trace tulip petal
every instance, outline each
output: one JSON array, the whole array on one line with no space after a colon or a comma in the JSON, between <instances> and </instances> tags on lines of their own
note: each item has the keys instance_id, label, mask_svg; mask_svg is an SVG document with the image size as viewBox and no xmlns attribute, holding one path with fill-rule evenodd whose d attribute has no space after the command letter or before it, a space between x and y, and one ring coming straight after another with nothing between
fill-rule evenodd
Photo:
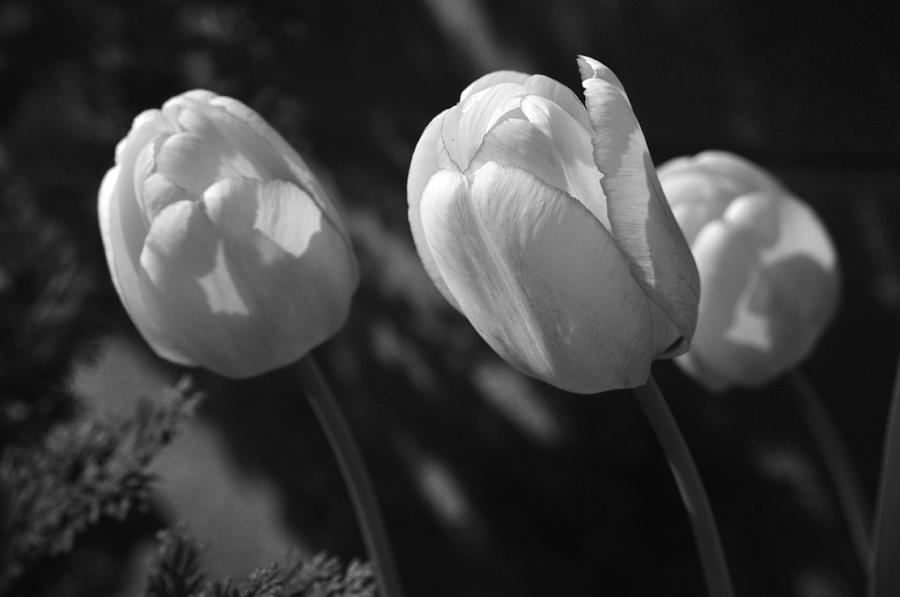
<instances>
[{"instance_id":1,"label":"tulip petal","mask_svg":"<svg viewBox=\"0 0 900 597\"><path fill-rule=\"evenodd\" d=\"M352 255L348 255L341 235L332 228L310 196L296 185L279 181L266 183L247 179L228 179L211 186L204 195L204 203L183 201L166 207L154 221L140 260L165 310L165 325L179 350L190 355L196 362L224 376L242 378L293 362L332 334L344 323L357 279Z\"/></svg>"},{"instance_id":2,"label":"tulip petal","mask_svg":"<svg viewBox=\"0 0 900 597\"><path fill-rule=\"evenodd\" d=\"M610 231L610 225L606 197L601 182L602 175L598 170L592 159L592 145L590 133L557 104L540 96L528 95L521 102L521 110L530 122L552 140L553 145L560 156L560 160L567 180L567 186L561 187L577 199Z\"/></svg>"},{"instance_id":3,"label":"tulip petal","mask_svg":"<svg viewBox=\"0 0 900 597\"><path fill-rule=\"evenodd\" d=\"M442 137L447 152L460 171L468 168L470 160L480 147L485 134L505 115L517 110L520 96L524 93L524 87L517 83L500 83L471 94L447 115L443 120Z\"/></svg>"},{"instance_id":4,"label":"tulip petal","mask_svg":"<svg viewBox=\"0 0 900 597\"><path fill-rule=\"evenodd\" d=\"M502 121L492 128L485 137L481 147L471 161L469 171L474 172L488 162L495 162L501 165L516 166L531 173L546 184L562 190L567 188L567 179L560 154L549 137L541 130L528 121L516 118Z\"/></svg>"},{"instance_id":5,"label":"tulip petal","mask_svg":"<svg viewBox=\"0 0 900 597\"><path fill-rule=\"evenodd\" d=\"M696 268L690 250L663 194L643 135L620 83L610 71L595 61L582 57L578 61L584 80L586 104L594 132L592 137L594 162L604 176L601 183L606 194L612 234L622 251L630 258L636 278L650 297L667 315L683 335L684 343L673 348L673 352L683 349L689 342L696 324L699 284Z\"/></svg>"},{"instance_id":6,"label":"tulip petal","mask_svg":"<svg viewBox=\"0 0 900 597\"><path fill-rule=\"evenodd\" d=\"M265 146L285 164L290 176L272 174L271 178L293 181L306 191L323 212L330 223L339 233L345 242L347 251L352 251L351 237L340 212L339 206L326 191L305 161L289 143L256 112L238 100L222 96L214 96L207 100L207 104L215 109L209 113L211 117L223 120L218 128L230 132L248 152L254 155L268 153ZM355 258L353 263L356 268ZM270 166L275 167L273 162Z\"/></svg>"},{"instance_id":7,"label":"tulip petal","mask_svg":"<svg viewBox=\"0 0 900 597\"><path fill-rule=\"evenodd\" d=\"M611 69L595 59L583 55L579 55L577 61L579 72L583 82L590 80L598 82L602 82L613 87L630 103L624 88L621 82Z\"/></svg>"},{"instance_id":8,"label":"tulip petal","mask_svg":"<svg viewBox=\"0 0 900 597\"><path fill-rule=\"evenodd\" d=\"M566 86L549 77L537 74L528 78L525 82L525 89L528 94L536 95L544 98L559 106L584 128L585 132L590 134L591 126L585 106L575 93Z\"/></svg>"},{"instance_id":9,"label":"tulip petal","mask_svg":"<svg viewBox=\"0 0 900 597\"><path fill-rule=\"evenodd\" d=\"M236 171L232 170L222 158L218 147L208 139L193 133L177 133L164 140L156 151L155 160L157 171L174 184L196 194L202 194L212 183L221 178L239 175Z\"/></svg>"},{"instance_id":10,"label":"tulip petal","mask_svg":"<svg viewBox=\"0 0 900 597\"><path fill-rule=\"evenodd\" d=\"M157 307L143 290L147 283L139 262L148 223L134 193L133 166L140 151L157 135L168 130L158 110L147 110L135 118L133 127L128 135L117 147L117 165L108 171L101 184L98 196L98 219L106 257L113 283L127 312L141 334L160 355L172 361L187 364L192 363L185 355L167 346L164 332L154 323Z\"/></svg>"},{"instance_id":11,"label":"tulip petal","mask_svg":"<svg viewBox=\"0 0 900 597\"><path fill-rule=\"evenodd\" d=\"M530 75L514 71L504 70L500 71L495 71L481 77L472 83L463 90L460 95L460 102L464 101L470 96L484 89L503 83L512 83L524 85L530 77Z\"/></svg>"},{"instance_id":12,"label":"tulip petal","mask_svg":"<svg viewBox=\"0 0 900 597\"><path fill-rule=\"evenodd\" d=\"M424 233L443 277L474 327L499 354L521 371L572 392L589 393L645 383L653 355L646 297L631 276L628 264L603 226L576 200L519 168L488 163L475 172L471 186L461 173L439 171L424 190L421 208Z\"/></svg>"},{"instance_id":13,"label":"tulip petal","mask_svg":"<svg viewBox=\"0 0 900 597\"><path fill-rule=\"evenodd\" d=\"M700 172L693 167L683 169L675 162L668 162L658 169L660 184L687 242L692 245L699 231L709 222L721 218L734 196L744 193L743 189L727 178L712 173Z\"/></svg>"},{"instance_id":14,"label":"tulip petal","mask_svg":"<svg viewBox=\"0 0 900 597\"><path fill-rule=\"evenodd\" d=\"M762 168L743 158L732 153L721 151L706 151L694 156L693 161L694 165L708 172L713 172L734 182L741 185L740 191L734 194L742 194L757 191L764 191L786 193L785 189L779 181L765 172Z\"/></svg>"},{"instance_id":15,"label":"tulip petal","mask_svg":"<svg viewBox=\"0 0 900 597\"><path fill-rule=\"evenodd\" d=\"M772 375L770 359L771 340L766 319L746 308L745 298L760 283L759 270L761 249L758 238L746 230L733 229L717 221L711 223L700 232L694 244L703 292L700 297L699 318L690 354L695 373L701 374L700 380L712 390L722 389L726 381L753 386ZM702 376L703 371L716 372L714 376Z\"/></svg>"},{"instance_id":16,"label":"tulip petal","mask_svg":"<svg viewBox=\"0 0 900 597\"><path fill-rule=\"evenodd\" d=\"M710 223L699 234L694 246L704 291L700 301L700 317L691 352L693 370L712 389L720 389L727 382L750 386L760 385L795 366L809 353L836 308L837 286L834 272L823 267L814 252L778 248L783 237L793 238L810 216L803 211L797 211L793 221L780 215L780 209L795 210L790 204L765 192L739 198L731 204L722 221Z\"/></svg>"},{"instance_id":17,"label":"tulip petal","mask_svg":"<svg viewBox=\"0 0 900 597\"><path fill-rule=\"evenodd\" d=\"M411 160L407 184L408 216L411 231L415 246L425 269L439 291L449 303L458 309L458 304L446 286L435 263L429 247L425 241L421 223L420 204L423 191L429 180L439 170L438 150L443 151L441 136L443 119L450 109L444 111L432 120L426 128L415 147Z\"/></svg>"}]
</instances>

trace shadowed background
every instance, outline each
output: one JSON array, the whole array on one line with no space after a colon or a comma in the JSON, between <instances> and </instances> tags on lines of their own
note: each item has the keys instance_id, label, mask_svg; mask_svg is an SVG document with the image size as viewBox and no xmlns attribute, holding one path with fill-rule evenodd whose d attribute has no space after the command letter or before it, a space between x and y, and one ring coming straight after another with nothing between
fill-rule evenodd
<instances>
[{"instance_id":1,"label":"shadowed background","mask_svg":"<svg viewBox=\"0 0 900 597\"><path fill-rule=\"evenodd\" d=\"M69 379L91 410L126 413L137 395L157 392L180 372L154 358L129 321L108 278L96 221L96 189L134 115L190 88L205 88L243 100L268 120L310 163L344 208L363 274L347 327L316 352L353 424L375 477L408 595L698 595L704 587L690 530L671 475L640 409L627 391L587 397L564 394L510 370L433 288L416 256L406 219L405 177L413 147L426 124L478 76L499 68L547 74L581 93L574 55L585 53L611 66L626 87L656 162L712 148L740 153L770 170L820 214L837 246L843 272L841 310L805 368L844 431L871 500L875 496L883 429L897 348L900 311L900 93L897 9L887 1L851 11L839 3L648 2L561 0L545 2L455 0L274 2L6 0L0 7L0 306L3 310L0 361L3 399L32 400ZM285 371L235 383L199 372L198 383L210 395L180 438L158 458L159 482L150 521L78 548L99 564L83 594L140 594L149 528L182 520L208 547L204 564L216 575L242 575L293 548L364 557L350 503L331 453L299 388ZM861 596L863 579L830 486L786 384L710 397L667 362L654 366L705 478L739 595ZM44 288L45 270L68 272L61 288ZM41 325L25 329L21 313L30 313ZM31 313L39 297L52 309Z\"/></svg>"}]
</instances>

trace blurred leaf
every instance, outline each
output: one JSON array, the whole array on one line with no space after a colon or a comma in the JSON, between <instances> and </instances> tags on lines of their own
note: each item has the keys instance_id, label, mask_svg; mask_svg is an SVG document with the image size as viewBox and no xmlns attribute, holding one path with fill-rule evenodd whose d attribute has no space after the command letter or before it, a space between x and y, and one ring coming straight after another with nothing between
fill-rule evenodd
<instances>
[{"instance_id":1,"label":"blurred leaf","mask_svg":"<svg viewBox=\"0 0 900 597\"><path fill-rule=\"evenodd\" d=\"M8 494L8 539L0 574L0 589L10 586L42 561L71 551L76 538L88 528L104 519L124 520L133 509L144 507L152 477L147 469L156 453L171 440L181 420L191 412L199 398L184 381L159 400L140 402L134 416L124 421L111 423L88 419L57 425L39 445L16 445L4 451L0 460L0 484Z\"/></svg>"}]
</instances>

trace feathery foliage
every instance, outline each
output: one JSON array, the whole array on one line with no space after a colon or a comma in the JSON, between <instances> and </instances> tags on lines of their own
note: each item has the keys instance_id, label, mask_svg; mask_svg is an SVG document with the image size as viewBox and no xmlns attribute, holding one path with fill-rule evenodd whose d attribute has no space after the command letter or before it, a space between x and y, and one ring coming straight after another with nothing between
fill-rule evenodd
<instances>
[{"instance_id":1,"label":"feathery foliage","mask_svg":"<svg viewBox=\"0 0 900 597\"><path fill-rule=\"evenodd\" d=\"M0 589L8 586L41 560L69 552L78 536L91 526L105 519L124 519L134 508L144 508L152 478L147 469L156 453L171 440L180 421L194 408L198 398L185 380L160 399L141 401L133 416L124 421L108 422L80 418L54 427L39 444L34 446L18 445L7 448L0 458L0 484L6 489L8 505L8 542L0 577Z\"/></svg>"},{"instance_id":2,"label":"feathery foliage","mask_svg":"<svg viewBox=\"0 0 900 597\"><path fill-rule=\"evenodd\" d=\"M195 542L181 529L161 531L159 535L159 546L153 569L148 578L144 597L375 597L374 575L371 566L354 561L344 567L338 559L322 554L306 559L295 557L287 568L272 564L256 570L243 580L209 581L199 570L200 550Z\"/></svg>"}]
</instances>

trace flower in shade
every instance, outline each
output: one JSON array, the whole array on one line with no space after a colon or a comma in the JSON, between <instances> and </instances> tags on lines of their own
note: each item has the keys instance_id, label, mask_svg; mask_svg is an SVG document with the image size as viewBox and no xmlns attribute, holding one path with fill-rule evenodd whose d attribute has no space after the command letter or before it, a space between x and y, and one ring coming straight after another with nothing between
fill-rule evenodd
<instances>
[{"instance_id":1,"label":"flower in shade","mask_svg":"<svg viewBox=\"0 0 900 597\"><path fill-rule=\"evenodd\" d=\"M336 332L344 324L359 275L347 230L335 206L299 155L257 113L236 100L198 89L167 100L161 110L149 110L137 116L128 135L117 145L115 165L106 175L100 187L98 212L106 257L115 288L140 333L160 356L181 364L202 366L227 377L247 377L291 363Z\"/></svg>"},{"instance_id":2,"label":"flower in shade","mask_svg":"<svg viewBox=\"0 0 900 597\"><path fill-rule=\"evenodd\" d=\"M661 183L694 254L700 275L702 289L698 324L690 352L676 360L685 370L710 389L719 390L731 385L758 386L797 365L810 352L836 310L839 299L839 279L836 253L824 227L810 207L791 194L780 182L753 163L727 152L709 151L690 158L679 158L663 164L658 171Z\"/></svg>"},{"instance_id":3,"label":"flower in shade","mask_svg":"<svg viewBox=\"0 0 900 597\"><path fill-rule=\"evenodd\" d=\"M412 157L408 181L409 220L416 247L427 272L446 299L466 316L489 345L518 370L568 391L590 393L645 384L654 358L674 356L686 350L694 330L698 297L697 273L690 251L661 191L645 141L621 83L609 69L595 60L580 56L578 63L583 81L585 106L570 89L545 76L502 71L481 77L464 90L457 105L442 112L426 127Z\"/></svg>"}]
</instances>

